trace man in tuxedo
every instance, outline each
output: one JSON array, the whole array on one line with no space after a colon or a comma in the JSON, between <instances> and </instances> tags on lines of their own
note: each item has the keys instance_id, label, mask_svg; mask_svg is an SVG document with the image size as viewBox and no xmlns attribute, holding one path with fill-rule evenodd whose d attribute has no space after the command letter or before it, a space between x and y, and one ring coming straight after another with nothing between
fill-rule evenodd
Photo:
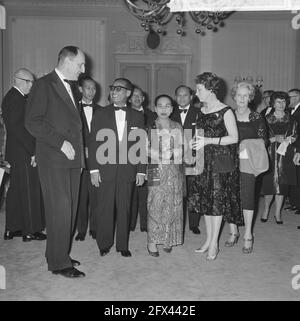
<instances>
[{"instance_id":1,"label":"man in tuxedo","mask_svg":"<svg viewBox=\"0 0 300 321\"><path fill-rule=\"evenodd\" d=\"M198 113L199 113L199 109L195 107L191 104L193 97L193 93L192 89L184 85L181 85L175 89L175 98L179 108L175 108L171 116L171 119L181 124L184 130L193 130L192 135L194 135L195 126ZM200 218L198 214L190 212L187 207L187 197L184 197L183 205L184 215L184 227L186 220L187 212L188 212L189 222L189 229L195 234L200 234L199 224ZM187 193L188 195L188 188L189 184L188 184L190 176L188 174L186 177Z\"/></svg>"},{"instance_id":2,"label":"man in tuxedo","mask_svg":"<svg viewBox=\"0 0 300 321\"><path fill-rule=\"evenodd\" d=\"M90 233L94 239L96 236L96 225L95 221L96 199L95 188L92 186L89 171L87 167L88 161L88 145L90 136L91 124L94 113L102 107L93 102L96 92L96 83L90 76L84 76L79 78L79 90L82 95L82 98L79 103L79 108L83 126L83 138L86 163L86 168L82 170L79 197L79 201L77 215L77 229L78 233L75 238L76 241L83 241L85 238L88 226L88 222L90 221L89 225Z\"/></svg>"},{"instance_id":3,"label":"man in tuxedo","mask_svg":"<svg viewBox=\"0 0 300 321\"><path fill-rule=\"evenodd\" d=\"M296 210L295 214L300 214L300 203L299 199L300 193L300 168L298 165L297 168L297 185L293 186L290 186L289 194L289 198L290 202L289 206L284 209L286 209L291 211ZM297 123L297 129L299 134L300 126L300 90L295 88L296 89L293 89L289 90L288 94L290 99L290 103L289 107L291 115L296 119ZM294 144L294 148L295 147L297 152L295 156L297 159L297 156L300 151L300 139L298 135L298 138Z\"/></svg>"},{"instance_id":4,"label":"man in tuxedo","mask_svg":"<svg viewBox=\"0 0 300 321\"><path fill-rule=\"evenodd\" d=\"M41 198L40 185L35 158L35 138L25 129L25 115L26 97L30 91L34 80L33 75L29 70L23 68L14 73L14 85L5 96L2 104L3 118L7 134L6 143L5 158L10 165L10 185L7 193L6 206L6 228L4 236L5 240L11 239L16 236L23 236L23 241L26 242L33 240L46 240L46 235L41 232L44 228L43 206Z\"/></svg>"},{"instance_id":5,"label":"man in tuxedo","mask_svg":"<svg viewBox=\"0 0 300 321\"><path fill-rule=\"evenodd\" d=\"M69 257L76 216L81 169L84 165L84 155L81 118L72 89L72 82L77 81L80 74L85 72L85 55L80 49L74 46L66 46L59 52L57 67L52 72L41 78L34 85L27 105L25 123L28 130L36 139L36 154L45 207L47 234L46 258L48 265L48 270L55 274L61 275L70 278L75 278L85 276L85 274L74 267L81 263Z\"/></svg>"},{"instance_id":6,"label":"man in tuxedo","mask_svg":"<svg viewBox=\"0 0 300 321\"><path fill-rule=\"evenodd\" d=\"M147 181L141 186L134 186L133 194L132 198L131 221L130 230L133 231L135 230L137 220L138 212L140 216L140 229L143 233L147 231L147 204L148 188ZM132 108L143 114L144 120L144 124L147 128L151 127L154 123L157 116L154 112L143 106L145 100L145 96L143 90L137 86L134 86L133 89L132 94L129 100L131 104L131 108Z\"/></svg>"},{"instance_id":7,"label":"man in tuxedo","mask_svg":"<svg viewBox=\"0 0 300 321\"><path fill-rule=\"evenodd\" d=\"M274 91L272 90L265 90L263 93L262 97L263 103L263 110L260 111L261 115L264 117L265 117L271 112L273 108L271 107L270 106L270 101L271 95L272 95Z\"/></svg>"},{"instance_id":8,"label":"man in tuxedo","mask_svg":"<svg viewBox=\"0 0 300 321\"><path fill-rule=\"evenodd\" d=\"M97 212L96 222L97 226L96 233L97 243L100 250L100 255L104 256L108 254L114 242L114 231L116 228L116 249L123 257L130 257L131 253L128 248L129 233L130 225L130 216L132 194L134 183L138 186L142 186L145 178L146 164L146 132L143 130L144 126L144 119L143 114L131 108L127 107L127 103L132 91L132 84L128 79L122 78L117 78L110 87L110 93L112 104L102 109L95 114L92 123L91 136L89 150L89 156L91 179L92 183L97 189ZM143 160L137 160L136 157L131 157L131 148L136 145L138 138L131 138L136 134L141 135L140 146L142 146L140 152L145 156Z\"/></svg>"}]
</instances>

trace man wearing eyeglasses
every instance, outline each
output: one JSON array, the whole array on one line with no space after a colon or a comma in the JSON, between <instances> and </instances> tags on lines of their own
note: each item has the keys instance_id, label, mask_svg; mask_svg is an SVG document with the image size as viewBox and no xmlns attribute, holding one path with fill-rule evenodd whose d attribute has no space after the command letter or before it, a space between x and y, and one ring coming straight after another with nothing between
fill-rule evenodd
<instances>
[{"instance_id":1,"label":"man wearing eyeglasses","mask_svg":"<svg viewBox=\"0 0 300 321\"><path fill-rule=\"evenodd\" d=\"M145 178L146 164L142 162L133 163L128 153L131 148L138 140L130 137L144 128L144 121L143 114L131 108L127 107L127 103L132 91L132 84L128 79L122 78L117 78L110 87L111 104L95 113L92 123L91 136L89 150L89 156L91 179L92 184L97 188L96 235L97 242L100 252L100 256L104 256L108 254L114 242L114 231L116 228L116 249L124 257L130 257L131 253L128 248L128 244L130 224L130 214L133 185L142 186ZM146 139L142 144L146 148ZM142 131L145 135L142 139L147 137L143 129ZM103 160L107 156L107 161Z\"/></svg>"},{"instance_id":2,"label":"man wearing eyeglasses","mask_svg":"<svg viewBox=\"0 0 300 321\"><path fill-rule=\"evenodd\" d=\"M7 193L6 206L6 227L4 237L5 241L17 236L23 236L23 241L28 242L34 240L46 240L46 235L41 232L44 228L43 205L41 202L41 196L39 179L35 159L35 138L25 129L25 113L26 97L30 91L34 80L33 75L29 70L23 68L14 73L14 85L5 96L2 104L3 118L7 133L6 142L5 159L10 163L10 185Z\"/></svg>"},{"instance_id":3,"label":"man wearing eyeglasses","mask_svg":"<svg viewBox=\"0 0 300 321\"><path fill-rule=\"evenodd\" d=\"M47 237L46 257L49 271L56 275L61 275L68 278L76 278L85 276L85 274L74 267L81 263L72 259L70 255L72 237L75 225L81 170L84 166L84 154L82 128L82 124L76 100L72 90L74 81L77 81L80 74L85 72L85 55L80 49L74 46L68 46L61 49L58 55L58 64L54 71L37 80L33 88L26 109L26 127L36 139L36 153L40 178L45 206Z\"/></svg>"}]
</instances>

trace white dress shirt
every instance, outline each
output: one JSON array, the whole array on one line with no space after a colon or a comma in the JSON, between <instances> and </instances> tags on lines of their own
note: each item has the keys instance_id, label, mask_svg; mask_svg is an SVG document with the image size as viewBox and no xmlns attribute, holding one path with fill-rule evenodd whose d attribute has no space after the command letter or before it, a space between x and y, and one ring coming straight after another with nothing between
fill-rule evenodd
<instances>
[{"instance_id":1,"label":"white dress shirt","mask_svg":"<svg viewBox=\"0 0 300 321\"><path fill-rule=\"evenodd\" d=\"M91 106L84 106L83 108L85 116L87 121L89 132L91 131L91 123L93 115L93 107ZM82 104L92 104L92 102L86 102L82 100L81 103Z\"/></svg>"},{"instance_id":2,"label":"white dress shirt","mask_svg":"<svg viewBox=\"0 0 300 321\"><path fill-rule=\"evenodd\" d=\"M186 106L188 107L183 108L179 106L179 110L185 110L187 111L186 113L182 112L180 114L182 126L184 124L187 114L190 107L190 105Z\"/></svg>"},{"instance_id":3,"label":"white dress shirt","mask_svg":"<svg viewBox=\"0 0 300 321\"><path fill-rule=\"evenodd\" d=\"M122 141L123 136L125 127L126 117L126 112L122 110L115 110L115 116L117 128L119 141ZM117 107L119 106L114 106Z\"/></svg>"},{"instance_id":4,"label":"white dress shirt","mask_svg":"<svg viewBox=\"0 0 300 321\"><path fill-rule=\"evenodd\" d=\"M73 95L70 85L71 84L69 84L65 81L63 80L66 79L62 74L56 67L55 70L55 71L62 82L68 93L73 103L75 108L77 108L76 105Z\"/></svg>"},{"instance_id":5,"label":"white dress shirt","mask_svg":"<svg viewBox=\"0 0 300 321\"><path fill-rule=\"evenodd\" d=\"M273 108L271 107L267 107L267 109L265 115L266 116L270 113Z\"/></svg>"}]
</instances>

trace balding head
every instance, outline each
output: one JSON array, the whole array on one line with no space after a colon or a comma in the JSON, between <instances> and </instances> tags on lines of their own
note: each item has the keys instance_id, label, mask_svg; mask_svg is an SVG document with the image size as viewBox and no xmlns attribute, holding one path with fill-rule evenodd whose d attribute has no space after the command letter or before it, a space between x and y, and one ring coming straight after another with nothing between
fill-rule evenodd
<instances>
[{"instance_id":1,"label":"balding head","mask_svg":"<svg viewBox=\"0 0 300 321\"><path fill-rule=\"evenodd\" d=\"M14 74L14 86L16 87L22 92L26 95L30 92L34 79L32 72L25 68L19 68Z\"/></svg>"}]
</instances>

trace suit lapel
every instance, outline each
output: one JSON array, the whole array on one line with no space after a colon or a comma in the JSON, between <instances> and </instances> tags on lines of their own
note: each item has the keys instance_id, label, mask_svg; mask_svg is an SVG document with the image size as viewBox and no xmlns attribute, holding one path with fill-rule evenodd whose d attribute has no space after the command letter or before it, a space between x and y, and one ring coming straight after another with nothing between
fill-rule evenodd
<instances>
[{"instance_id":1,"label":"suit lapel","mask_svg":"<svg viewBox=\"0 0 300 321\"><path fill-rule=\"evenodd\" d=\"M188 128L191 127L193 122L195 122L195 111L191 105L187 113L184 124L183 125L184 128Z\"/></svg>"},{"instance_id":2,"label":"suit lapel","mask_svg":"<svg viewBox=\"0 0 300 321\"><path fill-rule=\"evenodd\" d=\"M54 88L57 93L62 99L71 111L74 113L80 118L78 111L77 106L75 106L71 98L66 89L62 83L62 82L54 70L52 73L53 78L52 79L52 84Z\"/></svg>"}]
</instances>

